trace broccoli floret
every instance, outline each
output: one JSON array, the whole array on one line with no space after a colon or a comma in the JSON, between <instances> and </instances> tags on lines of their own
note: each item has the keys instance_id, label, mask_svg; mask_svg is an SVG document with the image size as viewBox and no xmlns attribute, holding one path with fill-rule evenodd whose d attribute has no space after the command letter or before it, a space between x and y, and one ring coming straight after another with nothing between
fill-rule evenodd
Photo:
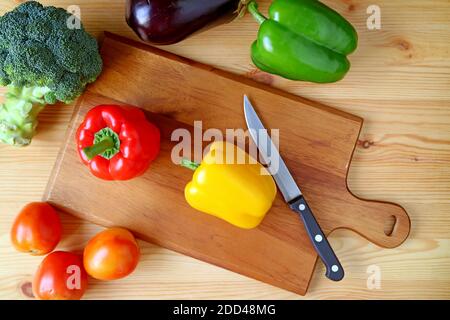
<instances>
[{"instance_id":1,"label":"broccoli floret","mask_svg":"<svg viewBox=\"0 0 450 320\"><path fill-rule=\"evenodd\" d=\"M26 130L26 136L20 131L20 123L28 123L30 127L35 128L37 123L36 117L38 113L31 110L27 114L22 105L18 106L20 112L14 115L15 123L10 123L12 118L7 116L9 111L14 113L14 103L25 103L29 106L30 101L39 110L46 104L53 104L57 102L70 103L82 93L86 85L96 80L102 69L102 63L96 39L87 33L80 22L80 28L70 28L69 19L77 19L61 8L46 7L35 1L29 1L20 5L0 18L0 86L8 86L9 93L6 97L6 102L0 106L0 140L7 143L21 145L27 145L34 134L34 130ZM33 117L24 121L17 118L17 114L21 114L24 118ZM39 95L39 100L32 95L31 100L27 100L33 92ZM16 126L18 134L12 134Z\"/></svg>"}]
</instances>

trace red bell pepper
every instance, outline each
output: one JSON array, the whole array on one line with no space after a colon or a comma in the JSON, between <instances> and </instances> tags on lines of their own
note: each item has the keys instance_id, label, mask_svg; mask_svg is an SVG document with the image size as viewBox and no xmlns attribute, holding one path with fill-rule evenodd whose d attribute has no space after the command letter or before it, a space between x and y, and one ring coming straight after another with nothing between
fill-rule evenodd
<instances>
[{"instance_id":1,"label":"red bell pepper","mask_svg":"<svg viewBox=\"0 0 450 320\"><path fill-rule=\"evenodd\" d=\"M107 180L128 180L143 174L158 154L160 149L160 132L158 128L147 120L143 111L138 108L112 105L101 105L91 109L78 129L76 135L77 147L80 158L90 169L94 176Z\"/></svg>"}]
</instances>

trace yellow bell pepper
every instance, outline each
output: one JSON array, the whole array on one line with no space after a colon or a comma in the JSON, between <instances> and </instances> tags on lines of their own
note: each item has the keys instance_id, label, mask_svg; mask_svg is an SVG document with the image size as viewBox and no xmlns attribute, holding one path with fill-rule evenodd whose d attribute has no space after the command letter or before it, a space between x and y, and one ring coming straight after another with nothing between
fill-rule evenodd
<instances>
[{"instance_id":1,"label":"yellow bell pepper","mask_svg":"<svg viewBox=\"0 0 450 320\"><path fill-rule=\"evenodd\" d=\"M213 215L241 228L250 229L259 225L271 207L276 195L276 186L272 177L264 167L243 150L234 145L227 142L214 142L200 165L187 161L183 161L183 165L195 170L192 181L185 186L185 197L190 206L200 211ZM244 164L237 163L237 159L245 159Z\"/></svg>"}]
</instances>

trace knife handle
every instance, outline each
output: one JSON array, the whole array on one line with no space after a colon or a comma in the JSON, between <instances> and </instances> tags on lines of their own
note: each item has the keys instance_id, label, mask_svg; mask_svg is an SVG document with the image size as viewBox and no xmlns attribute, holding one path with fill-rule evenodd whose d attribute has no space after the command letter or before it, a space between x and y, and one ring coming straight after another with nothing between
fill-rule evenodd
<instances>
[{"instance_id":1,"label":"knife handle","mask_svg":"<svg viewBox=\"0 0 450 320\"><path fill-rule=\"evenodd\" d=\"M300 196L294 200L289 204L291 209L298 213L302 219L310 239L326 268L326 277L334 281L340 281L344 276L344 270L330 245L327 239L316 220L304 197Z\"/></svg>"}]
</instances>

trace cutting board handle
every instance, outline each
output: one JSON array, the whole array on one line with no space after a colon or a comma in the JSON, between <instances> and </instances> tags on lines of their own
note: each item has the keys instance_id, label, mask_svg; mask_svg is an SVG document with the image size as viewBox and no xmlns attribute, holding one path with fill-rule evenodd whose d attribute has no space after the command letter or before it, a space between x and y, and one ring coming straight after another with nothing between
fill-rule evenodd
<instances>
[{"instance_id":1,"label":"cutting board handle","mask_svg":"<svg viewBox=\"0 0 450 320\"><path fill-rule=\"evenodd\" d=\"M375 244L382 247L389 248L397 247L405 241L409 234L411 225L410 219L405 209L399 205L394 203L361 199L349 193L352 198L347 200L348 206L352 208L352 215L343 222L345 224L344 228L352 230L366 238Z\"/></svg>"}]
</instances>

